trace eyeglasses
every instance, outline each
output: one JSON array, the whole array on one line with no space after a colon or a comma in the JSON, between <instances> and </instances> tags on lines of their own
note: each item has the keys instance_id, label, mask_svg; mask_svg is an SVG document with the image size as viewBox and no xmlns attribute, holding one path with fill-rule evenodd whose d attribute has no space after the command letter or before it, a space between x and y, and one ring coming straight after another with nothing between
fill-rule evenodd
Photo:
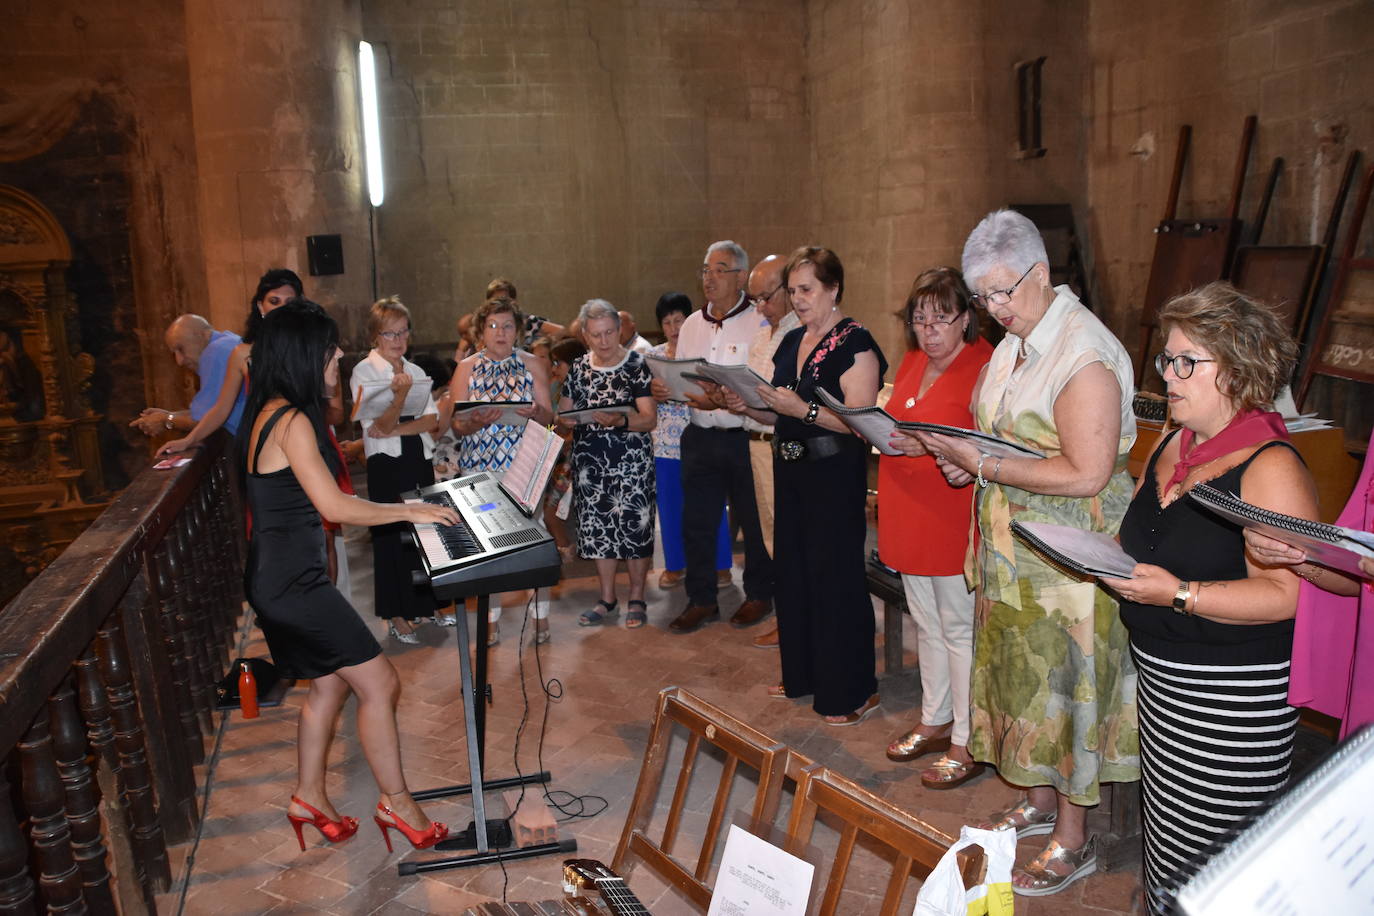
<instances>
[{"instance_id":1,"label":"eyeglasses","mask_svg":"<svg viewBox=\"0 0 1374 916\"><path fill-rule=\"evenodd\" d=\"M959 314L954 314L944 318L938 316L929 318L920 313L912 313L910 324L914 327L940 327L952 325L961 317Z\"/></svg>"},{"instance_id":2,"label":"eyeglasses","mask_svg":"<svg viewBox=\"0 0 1374 916\"><path fill-rule=\"evenodd\" d=\"M748 301L756 308L762 308L783 288L781 283L770 292L762 296L752 296L748 297Z\"/></svg>"},{"instance_id":3,"label":"eyeglasses","mask_svg":"<svg viewBox=\"0 0 1374 916\"><path fill-rule=\"evenodd\" d=\"M517 329L514 323L498 323L493 321L486 324L486 328L495 331L506 331L513 332Z\"/></svg>"},{"instance_id":4,"label":"eyeglasses","mask_svg":"<svg viewBox=\"0 0 1374 916\"><path fill-rule=\"evenodd\" d=\"M1197 358L1185 355L1170 356L1164 351L1155 356L1154 365L1159 375L1164 376L1166 367L1172 365L1174 373L1178 379L1183 380L1190 378L1197 364L1202 363L1216 362L1216 359L1209 359Z\"/></svg>"},{"instance_id":5,"label":"eyeglasses","mask_svg":"<svg viewBox=\"0 0 1374 916\"><path fill-rule=\"evenodd\" d=\"M1015 291L1034 268L1034 263L1011 287L1004 290L997 290L982 294L970 294L970 303L977 307L986 309L991 305L1005 305L1009 303Z\"/></svg>"},{"instance_id":6,"label":"eyeglasses","mask_svg":"<svg viewBox=\"0 0 1374 916\"><path fill-rule=\"evenodd\" d=\"M702 266L699 272L700 276L704 278L708 276L714 277L718 279L722 278L728 274L737 273L741 272L741 268L729 269L718 267Z\"/></svg>"},{"instance_id":7,"label":"eyeglasses","mask_svg":"<svg viewBox=\"0 0 1374 916\"><path fill-rule=\"evenodd\" d=\"M411 331L409 328L395 331L389 330L380 331L378 336L389 341L393 341L406 338L410 335Z\"/></svg>"}]
</instances>

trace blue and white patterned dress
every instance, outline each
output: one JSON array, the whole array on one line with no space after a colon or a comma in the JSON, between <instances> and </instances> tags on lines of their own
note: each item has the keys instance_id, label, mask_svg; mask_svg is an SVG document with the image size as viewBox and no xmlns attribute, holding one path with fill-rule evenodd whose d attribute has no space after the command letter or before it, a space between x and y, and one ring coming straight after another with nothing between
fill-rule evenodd
<instances>
[{"instance_id":1,"label":"blue and white patterned dress","mask_svg":"<svg viewBox=\"0 0 1374 916\"><path fill-rule=\"evenodd\" d=\"M467 400L497 402L534 401L534 379L517 350L503 360L492 360L483 349L478 353L469 379ZM463 473L506 470L514 458L524 431L524 425L492 424L462 438L459 443L459 463Z\"/></svg>"},{"instance_id":2,"label":"blue and white patterned dress","mask_svg":"<svg viewBox=\"0 0 1374 916\"><path fill-rule=\"evenodd\" d=\"M653 553L655 513L655 478L650 434L586 424L575 427L571 459L578 519L577 530L578 553L582 558L597 559L649 558ZM619 404L650 396L652 377L641 354L628 350L620 363L610 367L592 367L589 353L572 362L562 395L570 400L573 409Z\"/></svg>"},{"instance_id":3,"label":"blue and white patterned dress","mask_svg":"<svg viewBox=\"0 0 1374 916\"><path fill-rule=\"evenodd\" d=\"M653 450L653 457L680 461L680 441L682 433L690 422L690 404L673 401L665 401L657 404L657 425L652 432ZM668 343L664 342L650 349L649 354L666 358L670 358L667 352Z\"/></svg>"}]
</instances>

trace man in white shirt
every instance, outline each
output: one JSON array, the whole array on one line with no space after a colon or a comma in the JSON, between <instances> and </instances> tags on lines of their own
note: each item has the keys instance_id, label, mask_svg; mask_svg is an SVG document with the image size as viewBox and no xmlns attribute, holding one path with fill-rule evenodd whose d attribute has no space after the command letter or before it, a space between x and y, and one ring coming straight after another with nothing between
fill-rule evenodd
<instances>
[{"instance_id":1,"label":"man in white shirt","mask_svg":"<svg viewBox=\"0 0 1374 916\"><path fill-rule=\"evenodd\" d=\"M752 626L771 614L774 583L772 559L765 548L755 498L747 435L742 418L724 410L721 403L704 393L692 399L692 418L681 439L682 485L686 497L683 514L683 539L687 563L685 584L689 606L668 626L673 633L689 633L719 618L715 561L717 527L727 498L744 540L745 560L743 583L746 599L730 620L735 627ZM716 242L709 247L700 273L707 305L690 316L683 325L677 344L677 359L702 358L723 365L746 364L755 334L766 322L742 292L748 261L744 248L729 240ZM657 399L665 400L669 391L657 380L652 391Z\"/></svg>"},{"instance_id":2,"label":"man in white shirt","mask_svg":"<svg viewBox=\"0 0 1374 916\"><path fill-rule=\"evenodd\" d=\"M787 261L776 254L770 254L758 262L750 273L746 289L747 298L765 321L757 330L750 346L748 363L753 370L766 379L772 379L774 371L773 356L784 336L800 324L783 283L782 273ZM757 508L765 546L771 557L774 549L774 499L772 443L774 429L746 416L744 424L748 437ZM777 630L775 625L752 640L755 646L761 648L776 648L778 644Z\"/></svg>"},{"instance_id":3,"label":"man in white shirt","mask_svg":"<svg viewBox=\"0 0 1374 916\"><path fill-rule=\"evenodd\" d=\"M630 312L621 309L618 313L621 321L620 338L621 345L644 356L652 349L652 343L638 333L634 317Z\"/></svg>"}]
</instances>

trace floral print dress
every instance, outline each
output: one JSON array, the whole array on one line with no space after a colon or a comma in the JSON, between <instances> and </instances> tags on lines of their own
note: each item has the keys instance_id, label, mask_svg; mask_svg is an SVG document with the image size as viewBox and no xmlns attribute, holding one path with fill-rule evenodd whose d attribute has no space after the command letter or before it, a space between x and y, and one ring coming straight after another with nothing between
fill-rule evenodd
<instances>
[{"instance_id":1,"label":"floral print dress","mask_svg":"<svg viewBox=\"0 0 1374 916\"><path fill-rule=\"evenodd\" d=\"M579 556L590 559L650 558L653 553L655 513L655 477L650 433L585 424L575 427L571 455L574 493L577 509L577 544ZM652 377L641 355L629 350L616 366L593 367L589 353L574 360L562 392L575 409L630 403L641 397L649 397Z\"/></svg>"},{"instance_id":2,"label":"floral print dress","mask_svg":"<svg viewBox=\"0 0 1374 916\"><path fill-rule=\"evenodd\" d=\"M1125 464L1135 437L1132 365L1121 343L1064 287L1057 287L1057 298L1025 340L1009 334L993 353L974 411L978 429L1054 456L1061 453L1061 439L1054 418L1054 402L1076 372L1095 362L1103 363L1120 384L1121 425L1116 466L1107 486L1093 498L1047 496L992 482L977 493L977 544L971 548L966 570L981 591L974 638L971 753L975 760L993 763L1005 780L1022 787L1049 785L1079 806L1099 803L1099 783L1139 780L1135 669L1115 600L1094 582L1071 577L1049 565L1010 533L1011 520L1047 522L1116 535L1134 489ZM1027 357L1017 366L1018 347Z\"/></svg>"}]
</instances>

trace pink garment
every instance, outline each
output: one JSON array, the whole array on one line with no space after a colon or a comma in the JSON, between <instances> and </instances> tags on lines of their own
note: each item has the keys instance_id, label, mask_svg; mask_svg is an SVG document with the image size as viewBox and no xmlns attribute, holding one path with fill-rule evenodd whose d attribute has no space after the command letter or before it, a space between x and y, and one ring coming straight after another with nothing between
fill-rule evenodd
<instances>
[{"instance_id":1,"label":"pink garment","mask_svg":"<svg viewBox=\"0 0 1374 916\"><path fill-rule=\"evenodd\" d=\"M1289 696L1291 706L1305 706L1341 719L1340 738L1344 738L1363 724L1374 721L1374 594L1367 583L1362 585L1356 597L1335 596L1305 581L1301 583L1295 628ZM1336 524L1364 531L1374 531L1374 435L1357 485Z\"/></svg>"}]
</instances>

